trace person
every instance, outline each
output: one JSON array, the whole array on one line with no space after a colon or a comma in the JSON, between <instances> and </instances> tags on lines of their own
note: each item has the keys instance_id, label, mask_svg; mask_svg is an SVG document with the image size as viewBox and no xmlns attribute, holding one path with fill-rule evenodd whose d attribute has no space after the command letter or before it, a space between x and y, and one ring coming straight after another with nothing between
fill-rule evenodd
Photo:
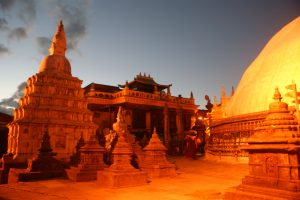
<instances>
[{"instance_id":1,"label":"person","mask_svg":"<svg viewBox=\"0 0 300 200\"><path fill-rule=\"evenodd\" d=\"M197 133L194 131L190 132L190 133L186 135L185 139L186 141L186 145L185 156L188 157L195 159L196 159L197 147Z\"/></svg>"}]
</instances>

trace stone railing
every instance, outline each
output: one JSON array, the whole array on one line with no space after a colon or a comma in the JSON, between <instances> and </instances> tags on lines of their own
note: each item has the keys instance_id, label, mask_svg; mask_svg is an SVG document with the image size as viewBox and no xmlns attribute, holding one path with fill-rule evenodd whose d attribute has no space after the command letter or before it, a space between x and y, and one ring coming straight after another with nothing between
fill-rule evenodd
<instances>
[{"instance_id":1,"label":"stone railing","mask_svg":"<svg viewBox=\"0 0 300 200\"><path fill-rule=\"evenodd\" d=\"M155 100L162 101L166 101L174 103L187 104L194 104L194 99L189 98L177 97L164 94L158 94L143 92L126 89L123 90L115 93L104 92L94 91L90 91L87 93L86 94L87 97L93 97L105 99L116 99L126 97L132 97L142 99Z\"/></svg>"},{"instance_id":2,"label":"stone railing","mask_svg":"<svg viewBox=\"0 0 300 200\"><path fill-rule=\"evenodd\" d=\"M213 122L210 127L210 136L208 141L207 150L210 154L218 156L224 156L243 157L248 155L239 148L248 145L247 141L250 136L254 133L255 128L259 126L266 117L267 112L259 112L257 113L248 114L226 118Z\"/></svg>"}]
</instances>

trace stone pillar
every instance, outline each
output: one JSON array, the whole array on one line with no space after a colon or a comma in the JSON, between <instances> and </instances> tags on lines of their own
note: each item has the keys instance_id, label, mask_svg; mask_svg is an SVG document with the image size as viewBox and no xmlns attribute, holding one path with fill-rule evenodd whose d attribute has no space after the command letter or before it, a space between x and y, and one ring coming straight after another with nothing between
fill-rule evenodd
<instances>
[{"instance_id":1,"label":"stone pillar","mask_svg":"<svg viewBox=\"0 0 300 200\"><path fill-rule=\"evenodd\" d=\"M164 117L164 143L167 148L169 148L170 133L169 118L169 110L167 106L165 106L163 111Z\"/></svg>"},{"instance_id":2,"label":"stone pillar","mask_svg":"<svg viewBox=\"0 0 300 200\"><path fill-rule=\"evenodd\" d=\"M146 128L149 133L150 133L151 129L151 111L146 111Z\"/></svg>"},{"instance_id":3,"label":"stone pillar","mask_svg":"<svg viewBox=\"0 0 300 200\"><path fill-rule=\"evenodd\" d=\"M183 154L184 148L184 140L183 127L182 112L182 108L179 107L176 111L176 123L177 131L178 141L179 153L182 154Z\"/></svg>"},{"instance_id":4,"label":"stone pillar","mask_svg":"<svg viewBox=\"0 0 300 200\"><path fill-rule=\"evenodd\" d=\"M176 124L178 137L181 139L183 139L183 130L182 115L182 108L178 108L176 111Z\"/></svg>"}]
</instances>

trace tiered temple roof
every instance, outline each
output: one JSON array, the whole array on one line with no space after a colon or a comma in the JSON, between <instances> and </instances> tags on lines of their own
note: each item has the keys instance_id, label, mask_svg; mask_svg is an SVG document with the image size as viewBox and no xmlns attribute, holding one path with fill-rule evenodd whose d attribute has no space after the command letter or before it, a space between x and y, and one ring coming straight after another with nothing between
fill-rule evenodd
<instances>
[{"instance_id":1,"label":"tiered temple roof","mask_svg":"<svg viewBox=\"0 0 300 200\"><path fill-rule=\"evenodd\" d=\"M125 82L127 83L124 85L119 85L119 87L124 88L127 86L129 89L133 90L146 92L153 93L155 90L159 92L172 86L172 84L166 85L159 84L154 81L153 77L151 77L149 73L148 77L146 74L142 75L141 73L137 75L136 76L133 81L129 82Z\"/></svg>"}]
</instances>

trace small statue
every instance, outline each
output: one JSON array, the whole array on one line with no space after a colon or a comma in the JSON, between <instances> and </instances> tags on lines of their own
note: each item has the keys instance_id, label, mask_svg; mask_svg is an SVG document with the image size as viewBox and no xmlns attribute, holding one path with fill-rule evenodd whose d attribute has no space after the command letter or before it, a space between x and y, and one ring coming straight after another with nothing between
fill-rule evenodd
<instances>
[{"instance_id":1,"label":"small statue","mask_svg":"<svg viewBox=\"0 0 300 200\"><path fill-rule=\"evenodd\" d=\"M205 99L207 102L206 106L205 106L209 113L210 111L211 113L213 106L213 104L212 104L208 95L205 95Z\"/></svg>"}]
</instances>

